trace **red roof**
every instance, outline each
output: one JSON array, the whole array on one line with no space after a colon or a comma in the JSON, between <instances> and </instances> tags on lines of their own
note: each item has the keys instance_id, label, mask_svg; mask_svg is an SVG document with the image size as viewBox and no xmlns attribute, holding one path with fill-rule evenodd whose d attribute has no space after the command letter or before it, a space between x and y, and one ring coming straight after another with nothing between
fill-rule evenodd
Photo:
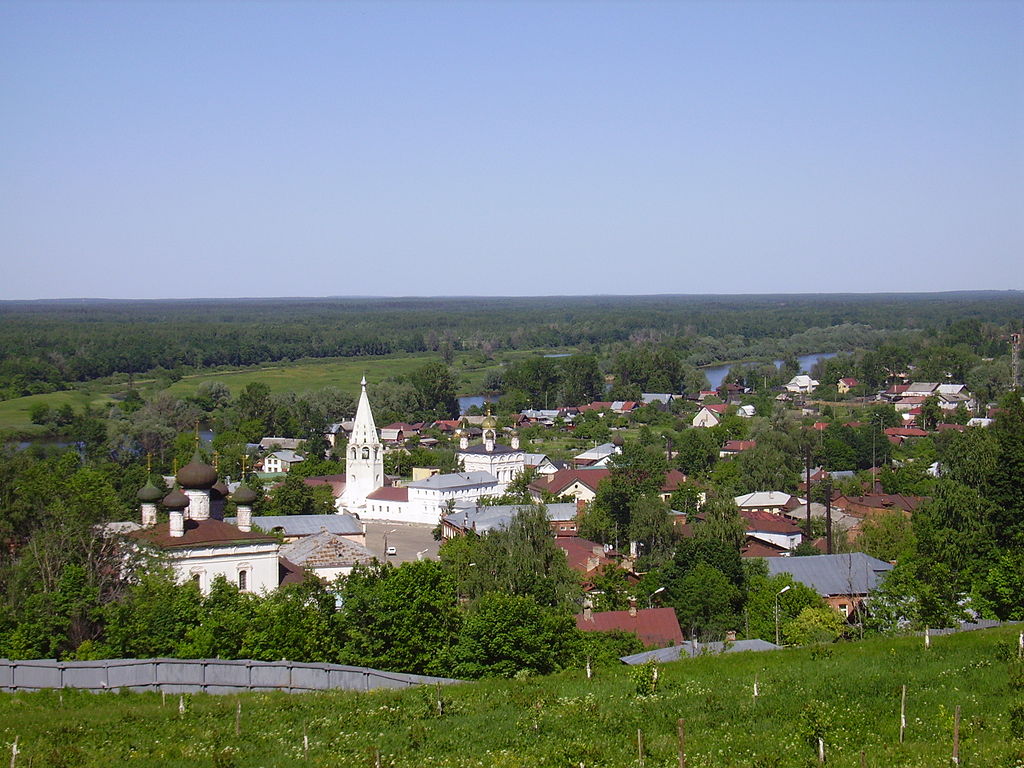
<instances>
[{"instance_id":1,"label":"red roof","mask_svg":"<svg viewBox=\"0 0 1024 768\"><path fill-rule=\"evenodd\" d=\"M184 536L174 537L169 534L169 523L160 523L152 527L139 530L130 535L163 548L170 548L225 544L233 542L249 543L276 542L276 538L263 533L251 532L243 532L236 526L211 518L203 520L185 519L184 524Z\"/></svg>"},{"instance_id":2,"label":"red roof","mask_svg":"<svg viewBox=\"0 0 1024 768\"><path fill-rule=\"evenodd\" d=\"M565 469L559 470L545 478L541 478L530 485L539 490L545 490L554 494L559 494L574 483L578 482L596 492L599 481L611 474L609 469Z\"/></svg>"},{"instance_id":3,"label":"red roof","mask_svg":"<svg viewBox=\"0 0 1024 768\"><path fill-rule=\"evenodd\" d=\"M582 614L576 616L576 626L583 631L608 631L617 630L636 634L646 647L662 647L681 644L684 640L674 609L663 606L663 608L637 609L634 616L629 610L621 611L593 612L588 620Z\"/></svg>"},{"instance_id":4,"label":"red roof","mask_svg":"<svg viewBox=\"0 0 1024 768\"><path fill-rule=\"evenodd\" d=\"M719 414L723 414L727 411L728 405L723 403L724 404L706 404L701 407Z\"/></svg>"},{"instance_id":5,"label":"red roof","mask_svg":"<svg viewBox=\"0 0 1024 768\"><path fill-rule=\"evenodd\" d=\"M898 427L893 427L884 429L884 433L889 436L908 437L921 437L928 436L929 433L925 430L916 428Z\"/></svg>"},{"instance_id":6,"label":"red roof","mask_svg":"<svg viewBox=\"0 0 1024 768\"><path fill-rule=\"evenodd\" d=\"M757 444L756 440L727 440L723 446L722 450L728 452L741 452L755 448Z\"/></svg>"},{"instance_id":7,"label":"red roof","mask_svg":"<svg viewBox=\"0 0 1024 768\"><path fill-rule=\"evenodd\" d=\"M944 423L940 423L936 425L937 430L941 432L946 431L952 431L963 432L968 428L964 425Z\"/></svg>"},{"instance_id":8,"label":"red roof","mask_svg":"<svg viewBox=\"0 0 1024 768\"><path fill-rule=\"evenodd\" d=\"M679 470L675 469L671 469L666 473L664 481L661 487L661 492L670 492L674 491L687 482L687 476Z\"/></svg>"},{"instance_id":9,"label":"red roof","mask_svg":"<svg viewBox=\"0 0 1024 768\"><path fill-rule=\"evenodd\" d=\"M852 378L847 377L839 380L846 385L851 387L860 384L856 378Z\"/></svg>"},{"instance_id":10,"label":"red roof","mask_svg":"<svg viewBox=\"0 0 1024 768\"><path fill-rule=\"evenodd\" d=\"M376 500L387 501L404 502L408 501L408 488L404 487L382 487L367 495L367 500Z\"/></svg>"},{"instance_id":11,"label":"red roof","mask_svg":"<svg viewBox=\"0 0 1024 768\"><path fill-rule=\"evenodd\" d=\"M739 512L746 521L746 530L751 531L789 535L799 533L801 529L789 520L774 513L762 511L744 511Z\"/></svg>"},{"instance_id":12,"label":"red roof","mask_svg":"<svg viewBox=\"0 0 1024 768\"><path fill-rule=\"evenodd\" d=\"M586 574L614 562L607 554L601 544L575 536L560 536L555 538L555 544L566 553L567 561L570 569ZM594 567L587 567L593 564L594 560L598 561Z\"/></svg>"},{"instance_id":13,"label":"red roof","mask_svg":"<svg viewBox=\"0 0 1024 768\"><path fill-rule=\"evenodd\" d=\"M331 487L333 496L338 499L344 490L346 483L346 476L341 474L335 474L336 475L316 476L308 477L303 479L304 484L311 487L321 486L326 485Z\"/></svg>"},{"instance_id":14,"label":"red roof","mask_svg":"<svg viewBox=\"0 0 1024 768\"><path fill-rule=\"evenodd\" d=\"M741 550L741 557L777 557L782 556L789 551L784 547L748 536Z\"/></svg>"},{"instance_id":15,"label":"red roof","mask_svg":"<svg viewBox=\"0 0 1024 768\"><path fill-rule=\"evenodd\" d=\"M825 431L829 425L827 422L815 422L812 426L813 429L817 431Z\"/></svg>"}]
</instances>

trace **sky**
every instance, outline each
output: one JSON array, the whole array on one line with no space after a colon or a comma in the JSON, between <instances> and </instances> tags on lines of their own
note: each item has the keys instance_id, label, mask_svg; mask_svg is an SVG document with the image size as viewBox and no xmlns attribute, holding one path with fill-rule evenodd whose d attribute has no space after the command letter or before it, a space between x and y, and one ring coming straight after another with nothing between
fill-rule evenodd
<instances>
[{"instance_id":1,"label":"sky","mask_svg":"<svg viewBox=\"0 0 1024 768\"><path fill-rule=\"evenodd\" d=\"M769 293L1024 289L1024 2L813 2L540 2L127 2L6 0L0 11L0 299Z\"/></svg>"}]
</instances>

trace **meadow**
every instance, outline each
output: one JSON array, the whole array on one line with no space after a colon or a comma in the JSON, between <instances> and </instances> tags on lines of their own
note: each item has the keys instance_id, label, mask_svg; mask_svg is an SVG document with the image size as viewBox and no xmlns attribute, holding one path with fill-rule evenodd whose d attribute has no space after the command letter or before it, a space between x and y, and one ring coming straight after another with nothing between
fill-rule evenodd
<instances>
[{"instance_id":1,"label":"meadow","mask_svg":"<svg viewBox=\"0 0 1024 768\"><path fill-rule=\"evenodd\" d=\"M389 355L295 360L287 363L268 364L239 369L210 369L186 375L169 385L154 379L136 378L135 384L147 399L161 389L180 398L192 395L203 381L217 381L227 386L233 395L237 395L248 383L259 382L266 384L273 393L295 392L301 393L331 386L357 395L361 377L365 374L370 382L378 382L390 377L405 375L426 364L441 359L437 353L397 353ZM78 411L88 405L99 409L114 402L114 396L127 390L124 376L119 376L116 381L103 380L82 384L79 388L0 401L0 431L10 431L27 437L44 433L46 429L31 423L30 408L39 402L56 409L67 403ZM561 348L556 350L504 351L492 359L471 351L455 353L451 367L457 381L460 396L481 393L487 373L498 370L507 362L533 355L573 351Z\"/></svg>"},{"instance_id":2,"label":"meadow","mask_svg":"<svg viewBox=\"0 0 1024 768\"><path fill-rule=\"evenodd\" d=\"M367 693L207 695L93 694L69 690L0 695L0 755L5 764L17 736L19 752L13 766L213 766L221 768L256 766L436 766L440 767L639 766L663 768L680 766L677 719L684 718L687 768L785 768L817 765L821 737L829 767L949 766L952 752L955 708L961 707L960 766L1018 768L1024 764L1024 671L1016 659L1019 625L995 629L934 638L926 650L920 637L872 639L856 643L692 659L660 666L655 693L641 696L650 678L630 667L599 668L590 681L579 669L548 677ZM905 742L898 740L902 685L907 685Z\"/></svg>"}]
</instances>

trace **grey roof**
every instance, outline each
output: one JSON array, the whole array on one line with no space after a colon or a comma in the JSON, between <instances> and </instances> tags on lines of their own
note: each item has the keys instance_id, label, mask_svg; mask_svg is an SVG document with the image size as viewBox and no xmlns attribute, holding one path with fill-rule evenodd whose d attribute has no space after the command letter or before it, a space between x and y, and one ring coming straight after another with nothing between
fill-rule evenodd
<instances>
[{"instance_id":1,"label":"grey roof","mask_svg":"<svg viewBox=\"0 0 1024 768\"><path fill-rule=\"evenodd\" d=\"M650 404L654 402L659 402L665 404L669 404L674 399L679 398L682 396L669 393L641 393L641 400L646 404Z\"/></svg>"},{"instance_id":2,"label":"grey roof","mask_svg":"<svg viewBox=\"0 0 1024 768\"><path fill-rule=\"evenodd\" d=\"M586 450L574 457L582 460L593 459L598 460L610 456L619 452L619 448L610 442L608 442Z\"/></svg>"},{"instance_id":3,"label":"grey roof","mask_svg":"<svg viewBox=\"0 0 1024 768\"><path fill-rule=\"evenodd\" d=\"M330 532L323 531L318 533L281 546L280 551L281 556L296 564L312 568L322 567L327 568L349 567L361 563L369 563L375 556L364 547Z\"/></svg>"},{"instance_id":4,"label":"grey roof","mask_svg":"<svg viewBox=\"0 0 1024 768\"><path fill-rule=\"evenodd\" d=\"M497 485L496 477L485 471L468 472L434 475L425 479L408 483L406 487L411 488L439 490L444 490L470 486L489 485Z\"/></svg>"},{"instance_id":5,"label":"grey roof","mask_svg":"<svg viewBox=\"0 0 1024 768\"><path fill-rule=\"evenodd\" d=\"M703 643L689 641L677 646L656 649L627 656L621 657L620 660L629 665L640 665L650 661L662 663L676 661L683 657L692 657L708 654L737 653L735 652L779 650L781 646L756 638L748 640L740 640L730 643L719 642Z\"/></svg>"},{"instance_id":6,"label":"grey roof","mask_svg":"<svg viewBox=\"0 0 1024 768\"><path fill-rule=\"evenodd\" d=\"M519 510L530 505L526 504L512 505L474 506L461 507L455 512L449 515L445 515L443 519L453 526L475 528L477 533L481 534L491 530L507 528L513 518ZM546 505L548 519L555 522L571 520L576 516L576 505L572 503L558 503Z\"/></svg>"},{"instance_id":7,"label":"grey roof","mask_svg":"<svg viewBox=\"0 0 1024 768\"><path fill-rule=\"evenodd\" d=\"M790 574L794 580L809 586L823 596L836 595L862 595L874 590L893 566L888 563L869 556L864 553L857 553L778 558L765 558L770 576L785 573Z\"/></svg>"},{"instance_id":8,"label":"grey roof","mask_svg":"<svg viewBox=\"0 0 1024 768\"><path fill-rule=\"evenodd\" d=\"M348 514L328 514L324 515L262 516L253 516L252 524L264 531L271 532L279 527L285 537L307 536L319 533L325 529L330 533L342 535L362 534L362 528L355 518ZM226 518L225 522L236 524L237 518Z\"/></svg>"}]
</instances>

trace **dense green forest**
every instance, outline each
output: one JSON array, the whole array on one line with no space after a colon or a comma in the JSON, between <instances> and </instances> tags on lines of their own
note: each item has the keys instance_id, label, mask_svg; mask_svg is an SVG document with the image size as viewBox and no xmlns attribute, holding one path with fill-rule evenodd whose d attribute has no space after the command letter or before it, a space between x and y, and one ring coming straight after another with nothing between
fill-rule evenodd
<instances>
[{"instance_id":1,"label":"dense green forest","mask_svg":"<svg viewBox=\"0 0 1024 768\"><path fill-rule=\"evenodd\" d=\"M998 330L1018 324L1024 315L1024 295L1019 292L958 292L937 294L488 298L296 299L116 301L78 300L0 303L0 397L7 398L47 392L118 373L138 374L163 369L239 366L313 358L384 355L399 352L478 350L489 355L499 350L573 346L587 351L622 342L668 342L692 364L870 347L893 335L916 331L938 333L960 321L972 342L986 341L990 348L976 348L977 354L990 355L1006 350Z\"/></svg>"}]
</instances>

